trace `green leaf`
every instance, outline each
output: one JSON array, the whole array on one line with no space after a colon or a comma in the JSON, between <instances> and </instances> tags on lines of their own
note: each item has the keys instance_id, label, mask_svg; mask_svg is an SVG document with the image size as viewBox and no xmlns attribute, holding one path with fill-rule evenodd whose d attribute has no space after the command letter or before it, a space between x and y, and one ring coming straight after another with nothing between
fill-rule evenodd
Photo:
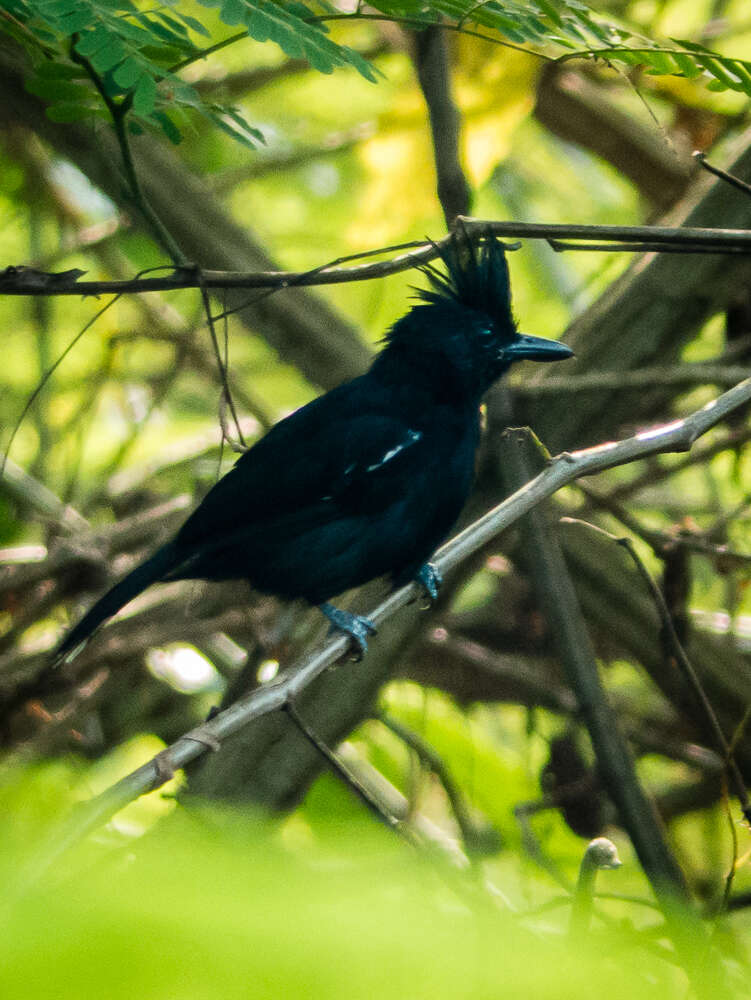
<instances>
[{"instance_id":1,"label":"green leaf","mask_svg":"<svg viewBox=\"0 0 751 1000\"><path fill-rule=\"evenodd\" d=\"M90 60L93 67L98 73L102 74L112 69L125 59L127 51L123 43L115 36L111 36L107 44L101 48L92 56Z\"/></svg>"},{"instance_id":2,"label":"green leaf","mask_svg":"<svg viewBox=\"0 0 751 1000\"><path fill-rule=\"evenodd\" d=\"M248 148L255 149L256 143L247 134L244 130L236 128L221 116L210 116L215 125L227 134L232 138Z\"/></svg>"},{"instance_id":3,"label":"green leaf","mask_svg":"<svg viewBox=\"0 0 751 1000\"><path fill-rule=\"evenodd\" d=\"M695 59L683 53L675 52L673 56L674 61L681 72L687 79L692 79L702 75L702 69L697 63Z\"/></svg>"},{"instance_id":4,"label":"green leaf","mask_svg":"<svg viewBox=\"0 0 751 1000\"><path fill-rule=\"evenodd\" d=\"M197 19L189 15L176 11L175 15L181 19L185 24L195 32L207 38L211 37L209 30Z\"/></svg>"},{"instance_id":5,"label":"green leaf","mask_svg":"<svg viewBox=\"0 0 751 1000\"><path fill-rule=\"evenodd\" d=\"M383 75L374 65L364 58L356 51L347 47L345 50L352 66L366 79L370 82L375 83L378 81L378 77L383 77Z\"/></svg>"},{"instance_id":6,"label":"green leaf","mask_svg":"<svg viewBox=\"0 0 751 1000\"><path fill-rule=\"evenodd\" d=\"M224 0L221 7L220 16L223 22L230 27L235 27L246 22L247 11L246 4L241 0Z\"/></svg>"},{"instance_id":7,"label":"green leaf","mask_svg":"<svg viewBox=\"0 0 751 1000\"><path fill-rule=\"evenodd\" d=\"M179 20L164 12L160 12L156 15L167 27L176 36L187 41L188 37L187 32L184 24Z\"/></svg>"},{"instance_id":8,"label":"green leaf","mask_svg":"<svg viewBox=\"0 0 751 1000\"><path fill-rule=\"evenodd\" d=\"M75 50L81 55L86 58L90 58L101 48L107 45L111 40L111 36L108 30L102 25L97 25L93 30L83 33L75 43Z\"/></svg>"},{"instance_id":9,"label":"green leaf","mask_svg":"<svg viewBox=\"0 0 751 1000\"><path fill-rule=\"evenodd\" d=\"M709 73L728 89L733 89L742 90L743 87L740 81L732 72L730 68L730 61L725 62L718 58L712 58L707 57L699 59L701 63Z\"/></svg>"},{"instance_id":10,"label":"green leaf","mask_svg":"<svg viewBox=\"0 0 751 1000\"><path fill-rule=\"evenodd\" d=\"M645 60L648 64L651 73L655 75L665 75L674 73L676 65L671 57L666 53L654 51L654 52L649 51L645 53Z\"/></svg>"},{"instance_id":11,"label":"green leaf","mask_svg":"<svg viewBox=\"0 0 751 1000\"><path fill-rule=\"evenodd\" d=\"M162 111L156 111L151 117L159 124L163 132L172 143L176 145L182 141L182 134L170 116Z\"/></svg>"},{"instance_id":12,"label":"green leaf","mask_svg":"<svg viewBox=\"0 0 751 1000\"><path fill-rule=\"evenodd\" d=\"M45 110L46 115L51 121L59 123L70 123L86 119L92 117L92 108L79 102L60 102L62 103L52 105Z\"/></svg>"},{"instance_id":13,"label":"green leaf","mask_svg":"<svg viewBox=\"0 0 751 1000\"><path fill-rule=\"evenodd\" d=\"M45 59L35 65L34 69L37 76L44 79L61 80L81 79L86 77L85 71L78 65L65 62L58 62Z\"/></svg>"},{"instance_id":14,"label":"green leaf","mask_svg":"<svg viewBox=\"0 0 751 1000\"><path fill-rule=\"evenodd\" d=\"M265 145L265 137L260 130L250 125L236 108L224 108L223 113L232 120L243 132L249 136L255 141Z\"/></svg>"},{"instance_id":15,"label":"green leaf","mask_svg":"<svg viewBox=\"0 0 751 1000\"><path fill-rule=\"evenodd\" d=\"M150 19L151 28L155 36L168 43L180 47L190 47L192 45L185 29L182 25L177 22L179 31L174 30L169 24L165 15L161 14L156 18Z\"/></svg>"},{"instance_id":16,"label":"green leaf","mask_svg":"<svg viewBox=\"0 0 751 1000\"><path fill-rule=\"evenodd\" d=\"M733 71L744 85L745 92L751 94L751 64L737 60L732 63Z\"/></svg>"},{"instance_id":17,"label":"green leaf","mask_svg":"<svg viewBox=\"0 0 751 1000\"><path fill-rule=\"evenodd\" d=\"M56 26L61 33L68 37L84 29L91 27L92 19L92 13L88 8L74 10L58 20Z\"/></svg>"},{"instance_id":18,"label":"green leaf","mask_svg":"<svg viewBox=\"0 0 751 1000\"><path fill-rule=\"evenodd\" d=\"M129 90L136 82L144 71L141 62L130 55L123 63L117 67L113 73L113 78L116 84L124 90Z\"/></svg>"},{"instance_id":19,"label":"green leaf","mask_svg":"<svg viewBox=\"0 0 751 1000\"><path fill-rule=\"evenodd\" d=\"M140 47L147 45L154 40L153 33L140 25L129 20L121 19L118 22L118 32L122 38L135 44Z\"/></svg>"},{"instance_id":20,"label":"green leaf","mask_svg":"<svg viewBox=\"0 0 751 1000\"><path fill-rule=\"evenodd\" d=\"M46 100L54 101L77 102L89 101L93 90L87 85L59 79L47 79L32 75L26 83L26 88L29 92Z\"/></svg>"},{"instance_id":21,"label":"green leaf","mask_svg":"<svg viewBox=\"0 0 751 1000\"><path fill-rule=\"evenodd\" d=\"M153 78L145 73L140 78L134 92L133 103L133 110L135 114L143 117L147 117L151 115L154 109L157 93L157 87Z\"/></svg>"},{"instance_id":22,"label":"green leaf","mask_svg":"<svg viewBox=\"0 0 751 1000\"><path fill-rule=\"evenodd\" d=\"M580 54L585 55L606 58L611 62L645 66L651 75L681 74L692 79L705 72L715 78L706 85L713 91L734 90L751 96L751 62L725 57L700 45L674 39L683 51L674 51L661 47L660 51L649 45L604 47L592 49Z\"/></svg>"},{"instance_id":23,"label":"green leaf","mask_svg":"<svg viewBox=\"0 0 751 1000\"><path fill-rule=\"evenodd\" d=\"M220 18L229 27L245 26L252 37L259 42L273 41L291 58L304 58L316 69L328 75L338 66L351 65L371 82L376 79L374 71L370 64L348 48L337 44L328 37L324 25L311 23L306 19L311 17L311 7L301 3L272 2L272 0L200 0L203 6L220 8Z\"/></svg>"}]
</instances>

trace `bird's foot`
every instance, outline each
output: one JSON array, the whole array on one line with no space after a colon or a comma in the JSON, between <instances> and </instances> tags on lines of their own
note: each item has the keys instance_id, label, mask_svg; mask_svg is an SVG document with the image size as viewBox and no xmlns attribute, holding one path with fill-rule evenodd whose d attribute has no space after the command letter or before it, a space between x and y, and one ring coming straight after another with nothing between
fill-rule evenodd
<instances>
[{"instance_id":1,"label":"bird's foot","mask_svg":"<svg viewBox=\"0 0 751 1000\"><path fill-rule=\"evenodd\" d=\"M443 577L437 568L432 564L428 562L423 565L415 576L415 580L422 586L430 604L434 603L437 599L439 589L443 581Z\"/></svg>"},{"instance_id":2,"label":"bird's foot","mask_svg":"<svg viewBox=\"0 0 751 1000\"><path fill-rule=\"evenodd\" d=\"M367 639L370 634L375 635L378 630L372 621L366 617L355 615L347 611L337 608L326 601L318 606L322 613L328 618L332 625L331 631L338 630L345 633L351 638L356 654L355 658L359 661L367 651Z\"/></svg>"}]
</instances>

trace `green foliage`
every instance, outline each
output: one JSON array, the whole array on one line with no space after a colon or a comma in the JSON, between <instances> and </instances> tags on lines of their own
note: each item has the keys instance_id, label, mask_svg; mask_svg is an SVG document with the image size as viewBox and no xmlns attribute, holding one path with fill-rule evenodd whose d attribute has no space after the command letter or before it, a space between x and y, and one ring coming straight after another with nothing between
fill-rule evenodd
<instances>
[{"instance_id":1,"label":"green foliage","mask_svg":"<svg viewBox=\"0 0 751 1000\"><path fill-rule=\"evenodd\" d=\"M628 65L643 66L650 75L680 75L692 80L707 73L711 78L707 88L716 91L735 90L751 96L751 62L724 57L701 45L685 40L673 39L678 48L631 47L619 46L609 50L594 51L595 56L624 62Z\"/></svg>"},{"instance_id":2,"label":"green foliage","mask_svg":"<svg viewBox=\"0 0 751 1000\"><path fill-rule=\"evenodd\" d=\"M239 142L251 147L264 140L260 131L249 124L237 108L221 106L205 100L177 74L179 69L246 35L260 42L274 41L288 57L306 59L313 68L328 75L337 67L352 66L369 81L377 80L373 66L353 49L331 39L325 21L358 19L359 12L344 16L325 0L286 0L198 0L205 7L216 8L221 24L243 31L215 41L207 26L186 11L180 0L170 0L154 9L139 6L131 0L8 0L0 27L28 47L35 69L28 81L29 90L49 102L48 117L60 123L104 116L105 110L90 77L95 73L102 93L114 102L125 102L134 132L148 126L160 129L173 143L181 140L181 120L187 110L197 111ZM727 57L695 43L680 41L669 47L594 16L588 7L577 0L539 0L531 5L510 0L477 3L472 0L434 0L429 5L412 0L383 0L372 5L387 17L419 25L443 23L462 31L477 27L494 32L514 45L566 49L569 57L594 57L629 66L643 65L651 75L708 76L710 90L736 90L751 95L751 63ZM212 43L204 50L193 40L196 35Z\"/></svg>"},{"instance_id":3,"label":"green foliage","mask_svg":"<svg viewBox=\"0 0 751 1000\"><path fill-rule=\"evenodd\" d=\"M513 0L490 0L479 3L468 0L434 0L428 5L408 0L381 0L371 5L391 16L415 18L426 23L438 23L443 20L460 26L477 25L497 31L511 42L521 45L546 45L557 43L568 48L595 43L611 44L620 37L620 32L615 26L595 18L588 6L575 0L539 0L535 3L524 3Z\"/></svg>"},{"instance_id":4,"label":"green foliage","mask_svg":"<svg viewBox=\"0 0 751 1000\"><path fill-rule=\"evenodd\" d=\"M104 114L101 98L90 82L94 77L105 98L129 108L132 122L160 128L171 141L179 141L181 133L174 117L194 108L246 145L254 146L263 136L236 111L202 101L194 88L183 82L174 70L200 56L201 51L191 38L191 32L207 37L210 33L198 20L182 11L177 0L145 12L128 0L9 0L5 7L12 20L0 19L0 25L24 43L32 58L35 71L26 84L31 92L49 101L48 115L53 121L70 122Z\"/></svg>"},{"instance_id":5,"label":"green foliage","mask_svg":"<svg viewBox=\"0 0 751 1000\"><path fill-rule=\"evenodd\" d=\"M355 51L331 40L326 33L327 29L322 23L310 23L314 16L311 8L300 2L281 3L270 0L199 0L203 5L209 7L218 7L222 21L229 26L244 25L251 37L261 42L272 40L291 58L305 58L313 68L323 73L331 73L337 66L353 65L366 79L375 82L376 77L370 64ZM326 2L318 2L315 6L327 13L333 13L336 9Z\"/></svg>"},{"instance_id":6,"label":"green foliage","mask_svg":"<svg viewBox=\"0 0 751 1000\"><path fill-rule=\"evenodd\" d=\"M751 96L751 62L726 57L700 44L674 39L675 49L656 40L635 35L632 30L596 17L588 6L575 0L538 0L534 3L521 3L514 0L491 0L479 3L468 0L435 0L428 5L410 0L379 0L374 6L390 16L406 18L428 24L446 22L463 29L471 25L495 31L514 44L540 47L559 46L571 52L565 58L602 58L614 63L629 66L644 66L651 75L678 75L693 79L707 73L711 80L708 85L711 90L737 90Z\"/></svg>"},{"instance_id":7,"label":"green foliage","mask_svg":"<svg viewBox=\"0 0 751 1000\"><path fill-rule=\"evenodd\" d=\"M571 899L563 894L557 907L537 913L525 906L517 913L503 903L490 904L467 872L458 871L440 857L420 854L361 814L347 817L346 829L331 814L312 829L299 819L281 828L224 810L176 811L151 835L138 840L115 835L79 846L48 869L43 849L28 850L30 835L39 833L39 818L52 815L47 796L59 801L64 769L59 765L29 774L22 782L0 789L4 816L22 816L5 824L27 828L27 837L3 835L6 846L0 865L5 888L0 916L3 948L0 988L5 996L24 996L24 1000L155 997L177 1000L229 1000L287 996L354 1000L377 997L568 1000L602 995L614 1000L684 998L688 985L683 971L671 963L672 952L653 947L662 919L657 911L617 901L597 901L594 909L605 916L571 941L567 936ZM616 883L621 873L603 872L599 880L604 890ZM722 993L728 1000L745 994L740 988ZM46 829L48 847L55 844L54 830Z\"/></svg>"}]
</instances>

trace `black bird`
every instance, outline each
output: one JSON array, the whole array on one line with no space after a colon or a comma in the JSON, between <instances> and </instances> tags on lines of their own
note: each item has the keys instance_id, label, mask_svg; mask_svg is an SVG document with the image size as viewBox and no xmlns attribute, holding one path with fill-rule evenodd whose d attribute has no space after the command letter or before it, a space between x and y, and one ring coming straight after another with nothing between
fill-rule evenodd
<instances>
[{"instance_id":1,"label":"black bird","mask_svg":"<svg viewBox=\"0 0 751 1000\"><path fill-rule=\"evenodd\" d=\"M433 599L441 580L427 560L453 527L471 490L479 432L479 405L484 392L517 360L552 361L571 357L571 349L560 343L518 333L511 312L509 275L502 245L488 233L478 248L464 232L455 234L441 253L446 275L427 264L423 269L432 287L418 292L420 302L395 323L367 373L326 393L279 422L238 460L230 472L217 482L175 536L103 596L61 642L55 653L57 661L76 650L99 625L152 583L195 578L211 580L247 579L256 590L287 599L301 598L318 607L365 652L372 622L328 604L331 597L388 573L395 587L416 578Z\"/></svg>"}]
</instances>

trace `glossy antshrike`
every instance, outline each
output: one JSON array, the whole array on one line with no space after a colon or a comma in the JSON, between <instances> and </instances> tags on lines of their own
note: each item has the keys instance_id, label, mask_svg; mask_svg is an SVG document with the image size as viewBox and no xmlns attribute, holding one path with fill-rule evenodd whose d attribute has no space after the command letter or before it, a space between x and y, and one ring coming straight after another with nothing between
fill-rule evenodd
<instances>
[{"instance_id":1,"label":"glossy antshrike","mask_svg":"<svg viewBox=\"0 0 751 1000\"><path fill-rule=\"evenodd\" d=\"M328 604L332 597L384 574L397 586L417 578L433 598L441 581L427 560L453 527L471 489L479 432L479 405L484 392L517 360L555 361L572 356L564 344L518 333L512 316L508 271L502 245L488 234L477 247L464 232L455 235L440 253L447 273L425 266L431 288L418 292L420 302L395 323L367 373L328 392L279 422L238 460L234 467L210 491L175 536L104 595L58 645L57 658L73 653L101 624L152 583L197 578L210 580L245 579L258 591L288 599L301 598L316 606L365 651L372 622Z\"/></svg>"}]
</instances>

